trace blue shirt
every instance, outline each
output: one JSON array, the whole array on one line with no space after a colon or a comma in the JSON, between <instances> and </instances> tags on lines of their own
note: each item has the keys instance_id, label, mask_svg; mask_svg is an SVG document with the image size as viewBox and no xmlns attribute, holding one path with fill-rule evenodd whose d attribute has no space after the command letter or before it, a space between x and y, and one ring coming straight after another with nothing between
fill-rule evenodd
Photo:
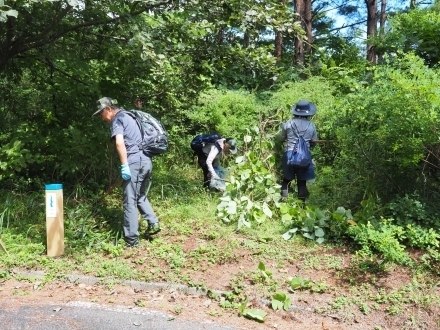
<instances>
[{"instance_id":1,"label":"blue shirt","mask_svg":"<svg viewBox=\"0 0 440 330\"><path fill-rule=\"evenodd\" d=\"M135 163L141 162L147 160L147 156L139 149L138 145L142 142L142 138L140 130L135 120L122 109L114 117L111 122L111 138L113 138L118 134L122 134L124 138L124 142L127 152L127 159L129 165Z\"/></svg>"}]
</instances>

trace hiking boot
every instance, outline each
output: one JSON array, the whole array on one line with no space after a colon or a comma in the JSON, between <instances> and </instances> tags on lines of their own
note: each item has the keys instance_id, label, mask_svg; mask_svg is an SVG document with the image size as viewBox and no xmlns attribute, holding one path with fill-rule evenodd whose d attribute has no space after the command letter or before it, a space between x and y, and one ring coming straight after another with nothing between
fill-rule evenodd
<instances>
[{"instance_id":1,"label":"hiking boot","mask_svg":"<svg viewBox=\"0 0 440 330\"><path fill-rule=\"evenodd\" d=\"M125 247L128 248L134 248L139 246L139 243L137 239L134 242L130 243L126 242Z\"/></svg>"},{"instance_id":2,"label":"hiking boot","mask_svg":"<svg viewBox=\"0 0 440 330\"><path fill-rule=\"evenodd\" d=\"M150 236L158 234L161 230L159 223L155 223L153 224L148 224L148 227L145 234L146 236Z\"/></svg>"},{"instance_id":3,"label":"hiking boot","mask_svg":"<svg viewBox=\"0 0 440 330\"><path fill-rule=\"evenodd\" d=\"M288 190L281 190L281 195L280 202L285 202L287 200L288 196Z\"/></svg>"}]
</instances>

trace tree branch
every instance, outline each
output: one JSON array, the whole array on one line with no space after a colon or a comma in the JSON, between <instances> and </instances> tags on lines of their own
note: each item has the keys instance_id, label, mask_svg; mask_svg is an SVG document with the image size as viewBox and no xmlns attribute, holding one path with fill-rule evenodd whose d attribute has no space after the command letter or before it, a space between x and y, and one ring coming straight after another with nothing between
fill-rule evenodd
<instances>
[{"instance_id":1,"label":"tree branch","mask_svg":"<svg viewBox=\"0 0 440 330\"><path fill-rule=\"evenodd\" d=\"M327 31L325 32L327 33L323 33L315 35L315 37L319 36L335 31L339 31L343 29L348 28L365 23L368 20L363 20L361 21L360 21L353 23L349 25L345 25L345 23L340 27L334 28Z\"/></svg>"},{"instance_id":2,"label":"tree branch","mask_svg":"<svg viewBox=\"0 0 440 330\"><path fill-rule=\"evenodd\" d=\"M86 86L91 86L85 82L78 79L69 74L63 70L57 67L52 63L46 60L47 61L42 60L39 58L37 58L37 60L44 64L45 64L50 67L67 77L73 80Z\"/></svg>"},{"instance_id":3,"label":"tree branch","mask_svg":"<svg viewBox=\"0 0 440 330\"><path fill-rule=\"evenodd\" d=\"M0 60L0 71L5 67L8 61L19 54L24 53L32 49L43 46L48 43L56 40L70 32L79 30L87 27L104 25L122 20L124 17L133 16L137 16L149 10L166 5L171 4L173 0L166 0L153 4L147 5L135 11L133 11L129 14L106 19L84 22L62 30L57 33L50 35L50 32L55 30L55 29L67 15L72 10L71 6L66 7L62 12L58 14L46 28L38 35L31 38L22 40L18 37L12 45L9 38L6 42L5 48L1 47L0 48L5 50L5 52Z\"/></svg>"}]
</instances>

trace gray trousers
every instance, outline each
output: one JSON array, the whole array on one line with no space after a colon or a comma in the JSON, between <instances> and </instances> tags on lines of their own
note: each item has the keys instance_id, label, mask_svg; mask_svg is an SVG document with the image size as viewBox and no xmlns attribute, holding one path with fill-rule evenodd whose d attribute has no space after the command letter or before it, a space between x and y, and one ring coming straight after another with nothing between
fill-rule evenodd
<instances>
[{"instance_id":1,"label":"gray trousers","mask_svg":"<svg viewBox=\"0 0 440 330\"><path fill-rule=\"evenodd\" d=\"M158 222L157 217L152 208L146 196L144 195L147 184L152 173L152 162L149 157L147 160L129 165L131 176L130 180L123 181L123 203L124 215L123 228L125 241L130 244L134 243L139 238L139 232L138 209L144 221L145 220L150 224L154 224Z\"/></svg>"}]
</instances>

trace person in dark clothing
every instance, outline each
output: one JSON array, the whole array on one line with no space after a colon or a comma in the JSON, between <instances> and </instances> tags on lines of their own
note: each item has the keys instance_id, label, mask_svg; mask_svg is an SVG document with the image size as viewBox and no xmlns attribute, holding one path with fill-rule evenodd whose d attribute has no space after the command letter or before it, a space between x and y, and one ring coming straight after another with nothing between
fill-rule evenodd
<instances>
[{"instance_id":1,"label":"person in dark clothing","mask_svg":"<svg viewBox=\"0 0 440 330\"><path fill-rule=\"evenodd\" d=\"M218 173L216 171L220 164L220 160L223 156L225 154L229 152L232 154L236 154L237 150L237 143L235 139L231 138L222 138L213 143L208 143L201 148L197 153L198 163L201 168L202 168L204 177L203 178L203 186L206 188L212 187L212 179L217 180L221 180ZM222 190L221 186L217 186L216 190Z\"/></svg>"},{"instance_id":2,"label":"person in dark clothing","mask_svg":"<svg viewBox=\"0 0 440 330\"><path fill-rule=\"evenodd\" d=\"M279 135L280 142L285 142L284 153L282 159L283 180L281 190L281 201L287 201L289 186L292 180L296 179L297 183L298 197L304 204L308 194L306 183L307 180L311 180L315 178L314 166L313 161L308 168L296 168L287 164L288 154L294 149L296 141L300 135L304 138L309 148L313 148L317 144L312 141L318 140L316 128L313 122L310 121L310 117L316 113L316 107L313 103L303 100L301 100L292 107L291 111L293 117L281 125L281 131Z\"/></svg>"}]
</instances>

